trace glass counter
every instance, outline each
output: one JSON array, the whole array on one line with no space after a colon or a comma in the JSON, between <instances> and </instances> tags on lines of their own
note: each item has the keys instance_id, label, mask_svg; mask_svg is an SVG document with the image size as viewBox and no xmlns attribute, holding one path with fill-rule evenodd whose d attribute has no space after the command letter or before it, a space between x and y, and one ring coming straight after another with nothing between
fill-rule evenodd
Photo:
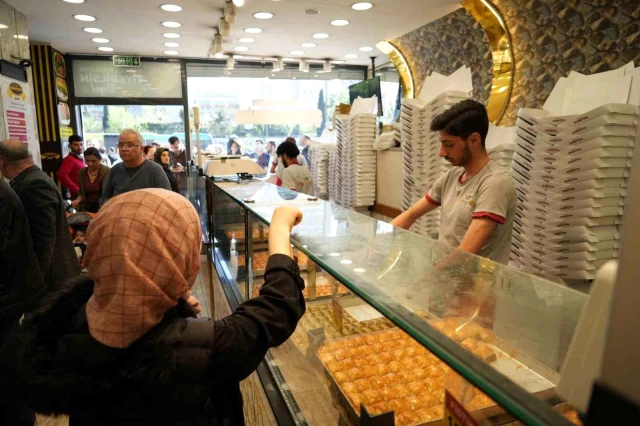
<instances>
[{"instance_id":1,"label":"glass counter","mask_svg":"<svg viewBox=\"0 0 640 426\"><path fill-rule=\"evenodd\" d=\"M463 409L479 424L571 425L557 408L562 402L553 392L575 328L588 296L568 288L467 253L341 207L262 182L241 183L207 181L207 198L212 210L210 222L218 275L226 275L241 300L258 296L268 256L268 224L276 207L286 204L298 207L305 215L301 224L294 228L291 239L294 255L306 284L307 311L291 339L269 353L266 360L293 424L327 425L358 424L366 417L374 425L455 424L442 421L452 411Z\"/></svg>"}]
</instances>

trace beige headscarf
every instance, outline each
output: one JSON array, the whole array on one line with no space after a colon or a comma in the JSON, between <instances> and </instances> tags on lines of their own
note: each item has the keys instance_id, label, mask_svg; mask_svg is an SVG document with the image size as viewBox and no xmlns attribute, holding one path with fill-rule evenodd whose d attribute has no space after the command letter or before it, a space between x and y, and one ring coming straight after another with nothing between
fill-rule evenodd
<instances>
[{"instance_id":1,"label":"beige headscarf","mask_svg":"<svg viewBox=\"0 0 640 426\"><path fill-rule=\"evenodd\" d=\"M198 215L188 200L178 194L162 189L144 189L123 194L114 198L104 206L87 230L87 248L84 259L89 277L95 281L94 293L88 301L86 311L90 333L96 340L109 347L126 348L162 320L165 313L177 304L178 299L188 294L198 274L200 266L201 232Z\"/></svg>"}]
</instances>

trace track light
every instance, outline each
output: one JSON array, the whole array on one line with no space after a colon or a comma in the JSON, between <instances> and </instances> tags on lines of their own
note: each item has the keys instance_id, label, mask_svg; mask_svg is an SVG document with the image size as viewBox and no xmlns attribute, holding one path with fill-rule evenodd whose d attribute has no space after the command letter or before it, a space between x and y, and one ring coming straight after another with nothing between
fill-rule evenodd
<instances>
[{"instance_id":1,"label":"track light","mask_svg":"<svg viewBox=\"0 0 640 426\"><path fill-rule=\"evenodd\" d=\"M224 17L220 19L218 29L219 29L219 33L224 37L228 37L230 35L230 31L231 25L226 21Z\"/></svg>"},{"instance_id":2,"label":"track light","mask_svg":"<svg viewBox=\"0 0 640 426\"><path fill-rule=\"evenodd\" d=\"M229 24L235 23L236 19L236 13L237 15L236 6L231 1L227 1L225 5L224 14L224 18Z\"/></svg>"}]
</instances>

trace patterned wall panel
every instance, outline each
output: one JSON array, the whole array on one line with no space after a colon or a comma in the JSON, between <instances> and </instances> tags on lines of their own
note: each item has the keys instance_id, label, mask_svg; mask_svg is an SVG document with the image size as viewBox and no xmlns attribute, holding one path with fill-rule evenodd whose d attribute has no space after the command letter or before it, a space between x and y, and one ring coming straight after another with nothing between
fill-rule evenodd
<instances>
[{"instance_id":1,"label":"patterned wall panel","mask_svg":"<svg viewBox=\"0 0 640 426\"><path fill-rule=\"evenodd\" d=\"M479 23L465 9L459 9L454 12L413 31L393 41L393 44L399 48L405 56L413 72L416 85L416 94L419 94L425 78L434 71L448 76L465 64L472 69L473 87L473 98L482 102L486 103L491 89L492 77L492 57L487 37Z\"/></svg>"},{"instance_id":2,"label":"patterned wall panel","mask_svg":"<svg viewBox=\"0 0 640 426\"><path fill-rule=\"evenodd\" d=\"M507 111L500 125L513 125L519 108L541 108L558 79L573 70L585 74L591 74L617 68L631 61L640 67L640 0L492 0L505 19L512 38L515 61L514 88ZM433 71L449 74L464 64L472 67L474 83L474 99L486 102L491 87L491 55L484 31L467 12L461 9L430 23L394 41L408 58L418 85L421 85L426 75Z\"/></svg>"}]
</instances>

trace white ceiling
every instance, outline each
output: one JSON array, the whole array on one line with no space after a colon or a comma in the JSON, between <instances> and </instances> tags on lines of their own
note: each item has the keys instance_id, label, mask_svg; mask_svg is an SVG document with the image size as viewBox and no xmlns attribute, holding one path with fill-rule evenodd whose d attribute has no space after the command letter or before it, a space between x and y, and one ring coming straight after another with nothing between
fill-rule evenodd
<instances>
[{"instance_id":1,"label":"white ceiling","mask_svg":"<svg viewBox=\"0 0 640 426\"><path fill-rule=\"evenodd\" d=\"M370 63L369 56L382 54L378 51L360 53L359 48L365 46L374 47L379 41L393 39L436 19L460 7L457 0L371 0L375 7L367 11L353 11L350 5L360 0L246 0L245 5L238 9L236 22L232 24L230 36L224 39L225 52L232 52L235 46L248 46L250 51L235 54L254 57L291 57L290 50L304 50L302 58L344 60L345 54L358 54L359 58L346 60L347 64L365 65ZM82 4L74 4L56 0L6 0L12 5L27 15L30 39L35 42L46 42L64 53L87 54L105 54L96 49L102 45L90 41L94 37L104 37L111 41L105 45L115 48L115 54L131 54L144 56L163 57L165 50L178 50L179 57L206 58L224 5L224 0L87 0ZM171 13L161 10L159 6L168 3L183 6L182 12ZM94 22L81 22L71 17L75 14L92 15L99 19ZM258 20L251 15L256 12L271 12L276 16L269 20ZM164 21L177 21L183 25L179 29L165 28L160 23ZM348 19L352 24L342 27L331 26L330 22L336 19ZM83 27L96 27L104 30L104 34L90 34L83 31ZM265 31L260 34L247 34L242 30L248 27L259 27ZM176 32L182 35L178 40L165 39L162 34L167 32ZM311 37L316 32L330 33L329 39L316 40ZM163 43L176 40L181 46L177 48L165 48ZM256 43L246 44L236 41L242 37L255 38ZM304 13L307 8L320 10L319 15L311 16ZM318 46L314 48L302 48L300 43L315 42Z\"/></svg>"}]
</instances>

